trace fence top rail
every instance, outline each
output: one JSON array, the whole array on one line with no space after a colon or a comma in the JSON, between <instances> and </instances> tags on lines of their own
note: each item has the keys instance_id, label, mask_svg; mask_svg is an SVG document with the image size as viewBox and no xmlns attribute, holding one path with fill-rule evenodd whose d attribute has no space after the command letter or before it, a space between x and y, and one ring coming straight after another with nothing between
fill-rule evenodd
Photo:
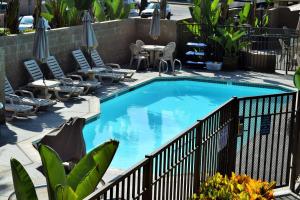
<instances>
[{"instance_id":1,"label":"fence top rail","mask_svg":"<svg viewBox=\"0 0 300 200\"><path fill-rule=\"evenodd\" d=\"M114 179L109 183L107 184L102 188L100 188L96 190L85 198L85 200L94 199L98 197L114 187L116 185L123 181L128 177L134 172L139 169L140 169L146 165L150 161L148 158L144 158L144 159L132 167L127 170L119 176Z\"/></svg>"},{"instance_id":2,"label":"fence top rail","mask_svg":"<svg viewBox=\"0 0 300 200\"><path fill-rule=\"evenodd\" d=\"M298 93L295 91L293 92L288 92L277 94L273 94L267 95L259 96L243 97L237 99L239 100L249 100L253 99L266 98L278 97L283 96L295 95Z\"/></svg>"}]
</instances>

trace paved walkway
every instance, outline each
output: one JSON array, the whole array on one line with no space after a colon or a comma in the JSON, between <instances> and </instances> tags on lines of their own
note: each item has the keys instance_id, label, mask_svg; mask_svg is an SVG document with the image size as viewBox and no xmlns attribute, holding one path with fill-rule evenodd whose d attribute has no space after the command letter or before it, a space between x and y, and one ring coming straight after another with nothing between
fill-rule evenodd
<instances>
[{"instance_id":1,"label":"paved walkway","mask_svg":"<svg viewBox=\"0 0 300 200\"><path fill-rule=\"evenodd\" d=\"M89 118L96 115L100 112L99 98L104 98L116 92L146 81L158 76L158 72L141 72L134 75L132 80L128 80L122 83L103 87L91 96L84 96L71 102L65 103L59 102L49 112L41 112L27 119L17 119L12 122L0 127L1 132L0 141L0 199L6 199L13 190L12 180L11 176L9 160L12 157L17 158L25 167L32 178L35 185L45 184L45 179L41 173L36 169L41 163L38 153L32 146L32 142L36 140L63 122L71 117L80 117ZM266 74L254 72L237 71L233 72L212 72L202 71L186 70L179 73L177 76L195 76L205 78L210 78L234 81L258 83L279 85L289 87L293 86L291 75L271 74ZM120 174L121 170L109 169L104 178L107 181ZM161 75L164 77L174 77L171 75Z\"/></svg>"}]
</instances>

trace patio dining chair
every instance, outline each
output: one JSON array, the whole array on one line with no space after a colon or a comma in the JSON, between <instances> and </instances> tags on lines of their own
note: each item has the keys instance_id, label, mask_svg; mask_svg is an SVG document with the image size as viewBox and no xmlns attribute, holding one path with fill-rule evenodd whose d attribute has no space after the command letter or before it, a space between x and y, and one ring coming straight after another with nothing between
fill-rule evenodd
<instances>
[{"instance_id":1,"label":"patio dining chair","mask_svg":"<svg viewBox=\"0 0 300 200\"><path fill-rule=\"evenodd\" d=\"M77 97L83 93L83 88L81 87L68 86L61 82L62 83L58 86L52 87L48 87L48 90L54 93L56 98L61 101L65 101L68 100L73 97ZM43 80L43 74L35 60L27 60L29 61L25 61L24 64L26 69L30 75L32 80L35 81L39 80Z\"/></svg>"},{"instance_id":2,"label":"patio dining chair","mask_svg":"<svg viewBox=\"0 0 300 200\"><path fill-rule=\"evenodd\" d=\"M86 94L89 92L97 89L100 88L101 84L100 82L91 80L84 81L81 75L65 75L59 64L54 56L50 56L47 60L47 65L54 77L54 78L63 82L64 82L64 85L80 87L83 87L84 89L83 93Z\"/></svg>"},{"instance_id":3,"label":"patio dining chair","mask_svg":"<svg viewBox=\"0 0 300 200\"><path fill-rule=\"evenodd\" d=\"M172 73L175 74L175 64L177 63L179 64L179 68L181 71L182 66L181 61L178 59L174 59L173 55L175 51L176 47L176 43L174 42L169 42L171 43L167 44L165 48L163 49L162 54L159 59L159 76L163 70L163 72L168 72L168 66L169 66L168 62L170 62L172 69ZM164 68L166 69L163 69Z\"/></svg>"},{"instance_id":4,"label":"patio dining chair","mask_svg":"<svg viewBox=\"0 0 300 200\"><path fill-rule=\"evenodd\" d=\"M91 57L94 64L96 68L98 67L102 68L106 68L107 70L107 72L112 72L118 74L124 75L125 78L130 78L134 75L135 71L135 70L126 69L122 69L119 64L111 63L104 63L101 57L97 51L98 50L92 50L91 53Z\"/></svg>"},{"instance_id":5,"label":"patio dining chair","mask_svg":"<svg viewBox=\"0 0 300 200\"><path fill-rule=\"evenodd\" d=\"M113 82L119 82L119 81L124 79L124 75L121 74L117 74L113 72L107 72L107 68L102 68L98 67L92 68L86 59L83 53L79 48L78 50L76 50L72 51L72 54L80 70L76 70L80 73L87 75L90 73L92 73L99 81L103 81L103 78L107 78Z\"/></svg>"},{"instance_id":6,"label":"patio dining chair","mask_svg":"<svg viewBox=\"0 0 300 200\"><path fill-rule=\"evenodd\" d=\"M56 101L50 100L49 99L35 98L32 92L25 90L14 90L11 85L6 76L5 78L5 95L6 99L10 101L11 100L14 102L12 103L22 104L32 106L37 110L41 109L45 109L50 107L56 104Z\"/></svg>"},{"instance_id":7,"label":"patio dining chair","mask_svg":"<svg viewBox=\"0 0 300 200\"><path fill-rule=\"evenodd\" d=\"M136 44L132 44L134 43L130 44L130 48L129 46L131 52L130 67L132 67L133 61L136 60L137 60L137 66L136 70L138 70L142 61L144 61L147 66L147 70L149 67L149 55L144 54L140 53L141 51L141 47L140 47Z\"/></svg>"}]
</instances>

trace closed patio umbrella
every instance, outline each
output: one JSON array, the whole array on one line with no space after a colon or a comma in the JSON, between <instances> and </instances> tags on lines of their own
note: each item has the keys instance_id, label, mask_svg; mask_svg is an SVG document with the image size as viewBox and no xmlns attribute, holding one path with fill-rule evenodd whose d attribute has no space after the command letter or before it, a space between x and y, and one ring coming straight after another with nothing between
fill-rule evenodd
<instances>
[{"instance_id":1,"label":"closed patio umbrella","mask_svg":"<svg viewBox=\"0 0 300 200\"><path fill-rule=\"evenodd\" d=\"M296 30L299 34L300 30L300 12L299 15L298 22L297 25Z\"/></svg>"},{"instance_id":2,"label":"closed patio umbrella","mask_svg":"<svg viewBox=\"0 0 300 200\"><path fill-rule=\"evenodd\" d=\"M92 21L91 17L88 11L84 11L84 15L82 20L83 22L83 28L82 41L82 45L87 48L88 52L89 52L94 49L98 46L98 43L95 34L94 30L91 23Z\"/></svg>"},{"instance_id":3,"label":"closed patio umbrella","mask_svg":"<svg viewBox=\"0 0 300 200\"><path fill-rule=\"evenodd\" d=\"M154 10L152 20L151 18L150 30L149 34L151 38L154 38L152 39L157 40L160 35L160 14L157 7Z\"/></svg>"},{"instance_id":4,"label":"closed patio umbrella","mask_svg":"<svg viewBox=\"0 0 300 200\"><path fill-rule=\"evenodd\" d=\"M43 63L45 63L46 62L49 55L48 40L46 30L46 22L44 18L40 17L37 24L34 38L33 53L34 58Z\"/></svg>"}]
</instances>

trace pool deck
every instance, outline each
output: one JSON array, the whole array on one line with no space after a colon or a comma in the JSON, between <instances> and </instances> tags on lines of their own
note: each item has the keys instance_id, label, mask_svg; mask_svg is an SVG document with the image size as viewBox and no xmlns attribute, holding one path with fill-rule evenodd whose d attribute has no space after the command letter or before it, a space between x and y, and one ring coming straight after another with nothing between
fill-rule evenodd
<instances>
[{"instance_id":1,"label":"pool deck","mask_svg":"<svg viewBox=\"0 0 300 200\"><path fill-rule=\"evenodd\" d=\"M92 118L100 113L99 98L105 98L116 92L125 90L131 87L152 79L158 76L158 72L139 72L134 75L132 80L127 80L123 82L116 84L104 86L93 94L88 96L84 96L69 102L58 102L53 108L46 112L39 112L36 116L32 116L26 119L16 119L5 125L0 126L0 199L7 199L9 195L13 190L9 159L13 157L17 159L23 164L33 180L35 185L42 185L46 183L45 178L36 168L41 165L39 154L32 146L32 142L40 138L54 128L58 126L63 122L71 117L82 117L88 119ZM244 82L279 85L285 87L293 87L292 75L283 75L279 73L273 74L267 74L248 71L220 72L197 71L191 70L184 70L177 74L177 77L188 77L211 78L217 80L222 80L238 82ZM123 172L121 170L113 169L109 169L104 178L106 182ZM169 75L163 74L162 77L174 77L173 75Z\"/></svg>"}]
</instances>

